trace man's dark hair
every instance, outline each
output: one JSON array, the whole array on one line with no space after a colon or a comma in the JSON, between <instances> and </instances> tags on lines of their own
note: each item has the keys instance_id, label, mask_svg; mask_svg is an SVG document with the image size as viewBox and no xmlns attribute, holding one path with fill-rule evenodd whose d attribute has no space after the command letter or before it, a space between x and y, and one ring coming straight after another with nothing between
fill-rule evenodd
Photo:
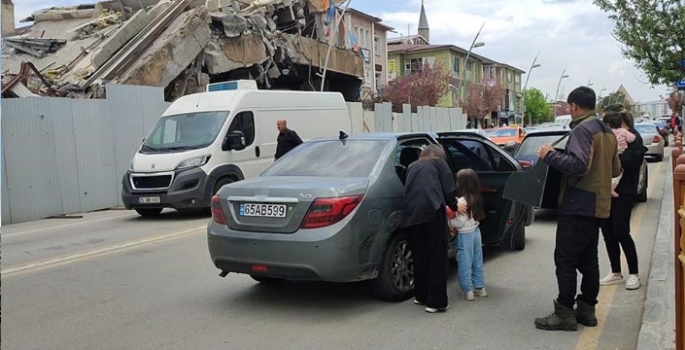
<instances>
[{"instance_id":1,"label":"man's dark hair","mask_svg":"<svg viewBox=\"0 0 685 350\"><path fill-rule=\"evenodd\" d=\"M575 89L568 95L567 102L569 104L575 104L582 109L587 110L595 110L597 100L595 92L590 87L582 86Z\"/></svg>"}]
</instances>

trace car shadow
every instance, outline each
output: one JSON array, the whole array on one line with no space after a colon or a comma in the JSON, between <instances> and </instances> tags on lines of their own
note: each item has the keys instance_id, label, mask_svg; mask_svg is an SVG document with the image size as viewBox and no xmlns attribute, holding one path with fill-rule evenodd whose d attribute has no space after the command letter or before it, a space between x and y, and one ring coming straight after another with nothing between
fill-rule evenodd
<instances>
[{"instance_id":1,"label":"car shadow","mask_svg":"<svg viewBox=\"0 0 685 350\"><path fill-rule=\"evenodd\" d=\"M211 219L211 213L207 210L192 211L186 212L181 212L173 210L164 210L159 216L155 217L151 217L133 216L127 220L132 222L151 221L189 221L201 219Z\"/></svg>"}]
</instances>

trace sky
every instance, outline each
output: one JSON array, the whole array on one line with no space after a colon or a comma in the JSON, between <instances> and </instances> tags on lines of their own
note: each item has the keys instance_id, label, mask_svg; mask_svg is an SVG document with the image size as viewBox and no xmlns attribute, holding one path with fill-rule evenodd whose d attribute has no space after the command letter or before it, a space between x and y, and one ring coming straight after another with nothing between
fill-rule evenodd
<instances>
[{"instance_id":1,"label":"sky","mask_svg":"<svg viewBox=\"0 0 685 350\"><path fill-rule=\"evenodd\" d=\"M614 91L623 83L635 101L643 102L655 100L666 93L666 86L652 87L643 72L635 68L633 62L622 57L620 44L611 35L613 24L602 11L589 0L494 0L482 1L424 0L430 28L431 44L452 44L468 49L480 26L485 22L479 41L485 42L485 46L476 48L474 52L500 62L528 71L536 54L540 52L537 63L542 66L533 70L528 85L539 89L553 97L563 69L567 66L566 74L570 76L562 81L562 92L567 95L573 88L590 83L597 93L604 87L603 96ZM389 37L411 34L416 34L419 17L421 0L351 0L350 7L383 19L383 23L395 28L397 33L389 33ZM32 12L46 7L70 5L90 2L85 0L14 0L17 20L27 17Z\"/></svg>"}]
</instances>

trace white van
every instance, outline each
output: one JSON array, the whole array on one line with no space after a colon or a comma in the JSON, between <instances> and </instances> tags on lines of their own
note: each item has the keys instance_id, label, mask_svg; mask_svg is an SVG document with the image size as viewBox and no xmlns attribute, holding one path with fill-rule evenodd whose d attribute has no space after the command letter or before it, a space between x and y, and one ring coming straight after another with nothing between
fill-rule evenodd
<instances>
[{"instance_id":1,"label":"white van","mask_svg":"<svg viewBox=\"0 0 685 350\"><path fill-rule=\"evenodd\" d=\"M206 92L184 96L175 101L162 115L132 160L130 169L123 178L122 199L126 208L135 210L142 216L155 216L160 214L163 208L173 208L180 211L191 211L210 207L212 196L225 184L257 176L274 162L278 132L276 125L278 119L286 119L290 128L296 131L303 140L319 137L337 136L340 131L351 132L352 127L346 104L341 94L336 92L310 92L275 90L258 90L255 81L243 80L209 85Z\"/></svg>"}]
</instances>

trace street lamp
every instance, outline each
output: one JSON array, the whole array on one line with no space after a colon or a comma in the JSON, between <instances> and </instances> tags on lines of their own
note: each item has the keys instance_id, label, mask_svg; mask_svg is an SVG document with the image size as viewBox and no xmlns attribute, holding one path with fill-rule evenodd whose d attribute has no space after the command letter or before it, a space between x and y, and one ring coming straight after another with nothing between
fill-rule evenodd
<instances>
[{"instance_id":1,"label":"street lamp","mask_svg":"<svg viewBox=\"0 0 685 350\"><path fill-rule=\"evenodd\" d=\"M541 65L536 63L538 57L540 52L540 50L539 50L534 59L528 72L522 93L521 105L520 110L521 108L522 118L525 118L525 94L531 73L532 73L533 69L541 67ZM533 115L529 116L529 125L532 125L532 116Z\"/></svg>"},{"instance_id":2,"label":"street lamp","mask_svg":"<svg viewBox=\"0 0 685 350\"><path fill-rule=\"evenodd\" d=\"M557 116L557 106L559 89L561 84L562 80L569 77L570 76L565 74L567 67L567 65L562 72L562 73L559 80L556 92L554 98L554 113L555 119Z\"/></svg>"},{"instance_id":3,"label":"street lamp","mask_svg":"<svg viewBox=\"0 0 685 350\"><path fill-rule=\"evenodd\" d=\"M476 42L486 22L484 22L475 36L464 60L464 66L460 75L459 92L459 96L461 98L464 84L466 66L468 62L471 52L475 48L485 46L485 43L481 42ZM458 101L459 105L460 107L460 101Z\"/></svg>"}]
</instances>

